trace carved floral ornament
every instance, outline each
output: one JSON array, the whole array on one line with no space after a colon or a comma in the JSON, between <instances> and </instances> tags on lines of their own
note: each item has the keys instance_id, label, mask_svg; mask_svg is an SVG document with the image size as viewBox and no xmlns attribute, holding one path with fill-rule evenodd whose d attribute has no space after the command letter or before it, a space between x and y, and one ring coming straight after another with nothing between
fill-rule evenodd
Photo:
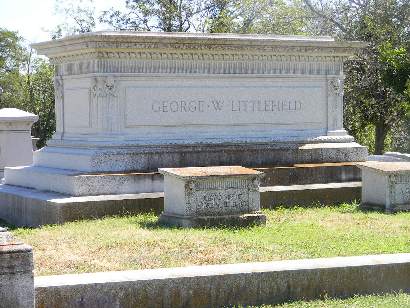
<instances>
[{"instance_id":1,"label":"carved floral ornament","mask_svg":"<svg viewBox=\"0 0 410 308\"><path fill-rule=\"evenodd\" d=\"M336 96L343 97L344 91L344 83L343 78L338 78L336 79L332 79L328 81L328 85L329 95L332 96Z\"/></svg>"},{"instance_id":2,"label":"carved floral ornament","mask_svg":"<svg viewBox=\"0 0 410 308\"><path fill-rule=\"evenodd\" d=\"M110 96L117 97L118 93L118 88L117 83L113 78L109 77L105 78L98 77L94 79L94 84L92 88L92 95L95 97L105 97Z\"/></svg>"}]
</instances>

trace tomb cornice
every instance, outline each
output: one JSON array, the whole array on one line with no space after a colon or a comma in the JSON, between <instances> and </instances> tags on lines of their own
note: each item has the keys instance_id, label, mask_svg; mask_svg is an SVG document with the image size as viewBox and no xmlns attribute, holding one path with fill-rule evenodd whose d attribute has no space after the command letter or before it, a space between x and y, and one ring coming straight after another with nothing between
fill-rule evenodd
<instances>
[{"instance_id":1,"label":"tomb cornice","mask_svg":"<svg viewBox=\"0 0 410 308\"><path fill-rule=\"evenodd\" d=\"M150 59L176 59L195 58L199 60L239 60L243 59L254 60L261 60L265 58L281 56L326 57L345 58L351 56L360 48L366 46L361 42L339 42L330 37L281 36L265 35L243 35L223 34L217 35L211 34L161 33L119 32L97 32L84 34L32 45L40 54L45 55L53 62L59 63L84 58L92 59L117 58Z\"/></svg>"}]
</instances>

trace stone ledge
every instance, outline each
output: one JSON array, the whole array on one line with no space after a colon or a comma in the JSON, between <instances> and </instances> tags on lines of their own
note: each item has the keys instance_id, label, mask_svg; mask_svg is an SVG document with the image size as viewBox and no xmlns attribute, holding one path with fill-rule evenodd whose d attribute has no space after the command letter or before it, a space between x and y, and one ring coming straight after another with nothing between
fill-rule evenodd
<instances>
[{"instance_id":1,"label":"stone ledge","mask_svg":"<svg viewBox=\"0 0 410 308\"><path fill-rule=\"evenodd\" d=\"M338 183L316 184L302 185L280 186L260 187L261 207L264 208L273 208L281 206L310 206L315 203L326 204L337 204L346 202L347 203L360 200L361 196L361 182L348 182L344 183Z\"/></svg>"},{"instance_id":2,"label":"stone ledge","mask_svg":"<svg viewBox=\"0 0 410 308\"><path fill-rule=\"evenodd\" d=\"M73 196L107 195L122 194L132 194L158 192L163 192L163 176L157 172L143 172L145 173L134 172L88 173L71 170L53 168L30 166L21 166L19 167L7 167L6 170L7 179L6 184L33 188L38 190L53 191ZM361 173L356 162L337 163L299 164L291 166L252 168L266 174L261 180L261 186L290 185L300 185L320 183L346 182L361 181Z\"/></svg>"},{"instance_id":3,"label":"stone ledge","mask_svg":"<svg viewBox=\"0 0 410 308\"><path fill-rule=\"evenodd\" d=\"M252 168L270 166L288 166L298 163L324 163L365 161L368 155L367 148L355 143L322 143L310 144L290 142L260 142L255 141L246 143L241 142L213 144L209 143L168 145L139 145L121 146L121 144L109 146L102 143L103 149L92 148L91 144L73 145L73 149L68 150L63 144L59 146L48 146L34 153L34 166L39 167L70 169L85 172L125 172L129 171L148 172L156 171L160 168L173 167L239 165ZM161 142L155 138L156 142Z\"/></svg>"},{"instance_id":4,"label":"stone ledge","mask_svg":"<svg viewBox=\"0 0 410 308\"><path fill-rule=\"evenodd\" d=\"M391 254L387 255L376 255L295 260L268 262L184 267L180 268L169 268L116 272L89 273L76 275L35 277L36 303L37 307L94 307L105 306L128 307L215 307L241 305L279 304L287 301L319 299L325 296L343 298L355 295L378 294L387 292L410 291L410 254Z\"/></svg>"},{"instance_id":5,"label":"stone ledge","mask_svg":"<svg viewBox=\"0 0 410 308\"><path fill-rule=\"evenodd\" d=\"M163 193L150 193L132 194L71 197L66 195L7 185L0 185L0 218L16 226L23 226L36 227L49 224L60 224L71 221L98 218L106 216L121 215L129 215L147 212L154 212L158 214L162 211L163 205Z\"/></svg>"}]
</instances>

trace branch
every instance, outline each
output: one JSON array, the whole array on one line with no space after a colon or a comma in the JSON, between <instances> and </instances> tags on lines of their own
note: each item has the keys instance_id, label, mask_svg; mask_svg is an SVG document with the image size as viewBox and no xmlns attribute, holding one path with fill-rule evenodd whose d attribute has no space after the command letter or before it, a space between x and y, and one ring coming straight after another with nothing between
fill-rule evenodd
<instances>
[{"instance_id":1,"label":"branch","mask_svg":"<svg viewBox=\"0 0 410 308\"><path fill-rule=\"evenodd\" d=\"M347 30L343 25L333 18L318 10L316 8L311 2L310 0L303 0L306 5L312 12L318 16L318 17L323 18L331 22L343 32L346 33L347 31Z\"/></svg>"}]
</instances>

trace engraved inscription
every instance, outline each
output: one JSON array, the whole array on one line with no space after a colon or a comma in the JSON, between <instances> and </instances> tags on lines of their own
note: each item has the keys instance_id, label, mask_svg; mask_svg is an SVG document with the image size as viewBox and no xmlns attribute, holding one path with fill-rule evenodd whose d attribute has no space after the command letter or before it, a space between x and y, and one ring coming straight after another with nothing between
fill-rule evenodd
<instances>
[{"instance_id":1,"label":"engraved inscription","mask_svg":"<svg viewBox=\"0 0 410 308\"><path fill-rule=\"evenodd\" d=\"M225 215L234 214L245 213L249 211L249 195L246 191L230 189L225 191L218 190L214 191L200 191L196 192L192 199L196 200L192 203L196 204L195 214L200 216L219 215Z\"/></svg>"},{"instance_id":2,"label":"engraved inscription","mask_svg":"<svg viewBox=\"0 0 410 308\"><path fill-rule=\"evenodd\" d=\"M154 101L151 106L152 111L156 113L192 113L215 112L283 112L302 111L302 100L277 100L273 99L269 100L233 100L229 101L221 100L212 100L196 99L192 100L182 99L172 100Z\"/></svg>"},{"instance_id":3,"label":"engraved inscription","mask_svg":"<svg viewBox=\"0 0 410 308\"><path fill-rule=\"evenodd\" d=\"M233 130L246 125L268 125L277 129L289 128L294 129L313 129L322 130L327 128L326 85L318 80L307 84L300 82L284 80L266 80L256 83L246 81L241 79L240 81L186 80L184 84L178 84L174 81L165 82L159 87L152 87L149 81L125 87L125 94L126 108L125 113L126 127L158 126L203 125L217 125L230 126Z\"/></svg>"},{"instance_id":4,"label":"engraved inscription","mask_svg":"<svg viewBox=\"0 0 410 308\"><path fill-rule=\"evenodd\" d=\"M391 183L392 187L390 188L392 193L391 200L392 198L392 203L399 204L409 204L410 202L410 177L402 176L395 176L402 181L396 182L394 181Z\"/></svg>"}]
</instances>

